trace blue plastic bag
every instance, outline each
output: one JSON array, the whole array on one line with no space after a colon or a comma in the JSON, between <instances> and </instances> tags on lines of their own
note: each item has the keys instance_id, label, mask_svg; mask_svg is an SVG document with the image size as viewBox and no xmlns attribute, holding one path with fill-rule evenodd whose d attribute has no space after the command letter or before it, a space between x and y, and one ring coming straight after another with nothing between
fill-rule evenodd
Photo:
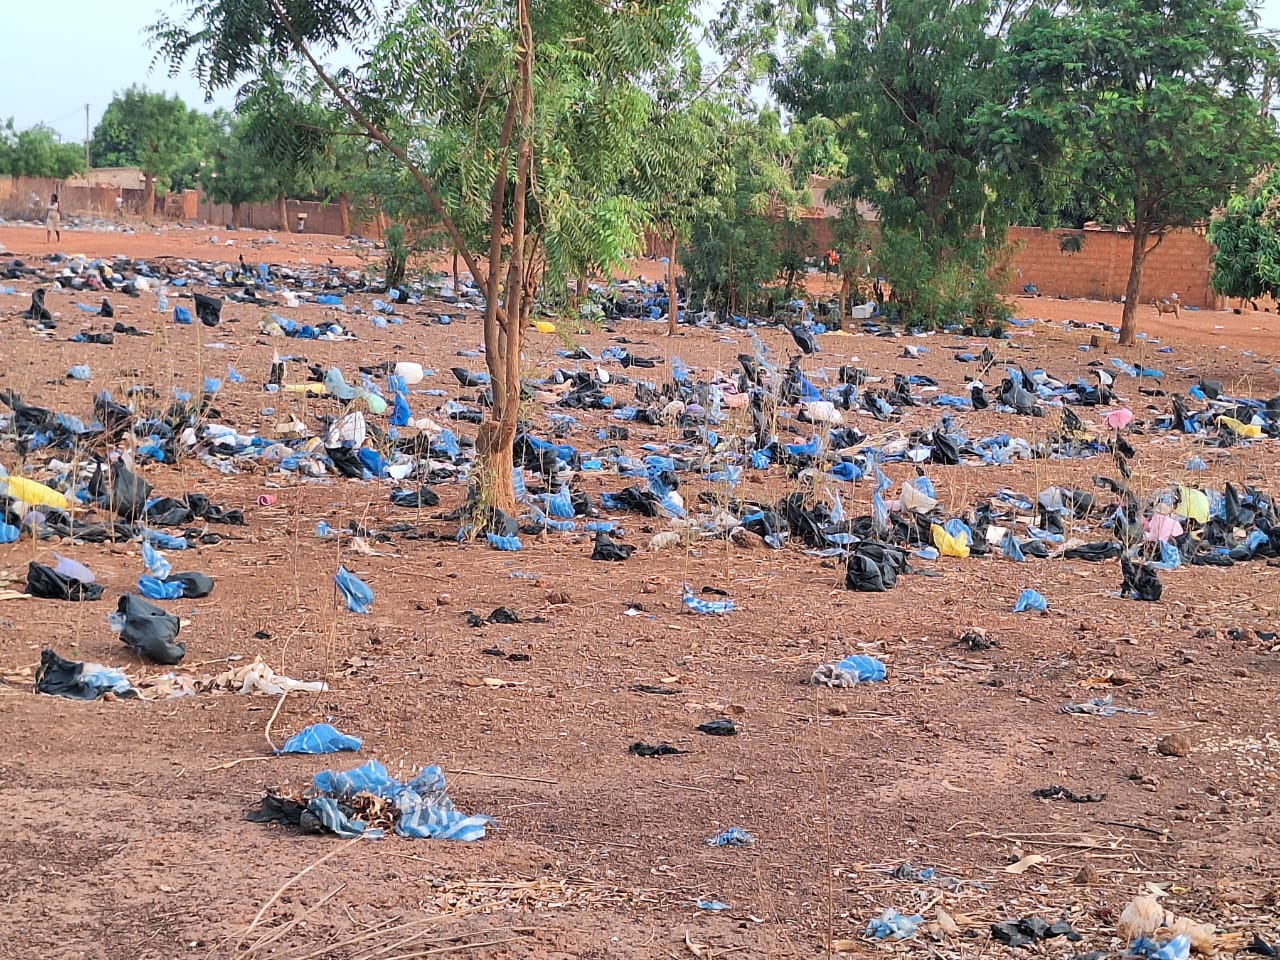
<instances>
[{"instance_id":1,"label":"blue plastic bag","mask_svg":"<svg viewBox=\"0 0 1280 960\"><path fill-rule=\"evenodd\" d=\"M887 668L883 662L868 655L854 654L829 665L832 676L842 681L835 685L845 686L863 682L877 682L885 680L887 675Z\"/></svg>"},{"instance_id":2,"label":"blue plastic bag","mask_svg":"<svg viewBox=\"0 0 1280 960\"><path fill-rule=\"evenodd\" d=\"M152 600L170 600L183 598L184 593L184 584L180 581L167 582L152 576L141 576L138 581L139 592L145 597Z\"/></svg>"},{"instance_id":3,"label":"blue plastic bag","mask_svg":"<svg viewBox=\"0 0 1280 960\"><path fill-rule=\"evenodd\" d=\"M718 601L708 601L698 598L694 595L690 586L685 583L683 591L683 604L691 611L696 614L717 615L727 614L735 609L735 605L732 600Z\"/></svg>"},{"instance_id":4,"label":"blue plastic bag","mask_svg":"<svg viewBox=\"0 0 1280 960\"><path fill-rule=\"evenodd\" d=\"M362 766L346 772L324 771L314 777L313 786L321 794L342 800L364 791L394 802L399 814L395 829L396 834L412 838L450 839L470 842L483 838L487 826L494 822L487 816L465 816L455 809L445 790L445 778L440 766L430 766L423 769L416 778L403 784L389 776L384 766L374 759Z\"/></svg>"},{"instance_id":5,"label":"blue plastic bag","mask_svg":"<svg viewBox=\"0 0 1280 960\"><path fill-rule=\"evenodd\" d=\"M1021 592L1014 607L1012 612L1043 612L1047 610L1047 599L1036 590L1028 588Z\"/></svg>"},{"instance_id":6,"label":"blue plastic bag","mask_svg":"<svg viewBox=\"0 0 1280 960\"><path fill-rule=\"evenodd\" d=\"M361 580L340 566L334 580L348 607L351 612L361 614L367 614L374 598L372 590Z\"/></svg>"},{"instance_id":7,"label":"blue plastic bag","mask_svg":"<svg viewBox=\"0 0 1280 960\"><path fill-rule=\"evenodd\" d=\"M719 834L706 840L707 846L724 847L738 847L754 845L755 839L748 831L738 827L730 827Z\"/></svg>"},{"instance_id":8,"label":"blue plastic bag","mask_svg":"<svg viewBox=\"0 0 1280 960\"><path fill-rule=\"evenodd\" d=\"M172 564L149 543L144 541L141 548L142 558L150 576L160 580L167 578L172 571Z\"/></svg>"},{"instance_id":9,"label":"blue plastic bag","mask_svg":"<svg viewBox=\"0 0 1280 960\"><path fill-rule=\"evenodd\" d=\"M891 939L897 941L909 939L916 935L918 927L923 921L923 917L919 914L906 916L893 909L886 909L879 918L870 921L867 928L866 934L877 939Z\"/></svg>"},{"instance_id":10,"label":"blue plastic bag","mask_svg":"<svg viewBox=\"0 0 1280 960\"><path fill-rule=\"evenodd\" d=\"M188 325L192 323L192 315L189 309L183 305L177 305L174 307L173 318L174 322L179 324Z\"/></svg>"},{"instance_id":11,"label":"blue plastic bag","mask_svg":"<svg viewBox=\"0 0 1280 960\"><path fill-rule=\"evenodd\" d=\"M1025 556L1018 541L1011 531L1006 534L1003 542L1002 547L1003 557L1020 563L1026 560Z\"/></svg>"},{"instance_id":12,"label":"blue plastic bag","mask_svg":"<svg viewBox=\"0 0 1280 960\"><path fill-rule=\"evenodd\" d=\"M280 754L326 754L347 751L358 752L363 744L360 738L343 734L330 724L320 723L308 726L291 737L275 753Z\"/></svg>"}]
</instances>

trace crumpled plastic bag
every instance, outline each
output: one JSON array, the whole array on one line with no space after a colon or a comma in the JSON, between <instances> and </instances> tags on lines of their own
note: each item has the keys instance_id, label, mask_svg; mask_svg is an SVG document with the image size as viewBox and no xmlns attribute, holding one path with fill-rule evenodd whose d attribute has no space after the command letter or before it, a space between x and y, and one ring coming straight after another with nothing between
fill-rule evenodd
<instances>
[{"instance_id":1,"label":"crumpled plastic bag","mask_svg":"<svg viewBox=\"0 0 1280 960\"><path fill-rule=\"evenodd\" d=\"M899 574L905 572L907 564L906 555L901 549L874 541L862 541L853 546L847 561L845 583L847 589L865 592L883 592L895 586Z\"/></svg>"},{"instance_id":2,"label":"crumpled plastic bag","mask_svg":"<svg viewBox=\"0 0 1280 960\"><path fill-rule=\"evenodd\" d=\"M934 544L942 555L960 558L967 558L970 554L970 549L968 539L962 532L954 536L943 527L937 524L931 524L931 533Z\"/></svg>"},{"instance_id":3,"label":"crumpled plastic bag","mask_svg":"<svg viewBox=\"0 0 1280 960\"><path fill-rule=\"evenodd\" d=\"M1255 424L1246 424L1239 420L1226 415L1222 415L1216 418L1216 422L1227 427L1239 437L1250 439L1262 438L1262 428Z\"/></svg>"},{"instance_id":4,"label":"crumpled plastic bag","mask_svg":"<svg viewBox=\"0 0 1280 960\"><path fill-rule=\"evenodd\" d=\"M620 562L629 559L636 548L634 545L617 543L602 530L598 530L596 534L591 559L599 561L611 561Z\"/></svg>"},{"instance_id":5,"label":"crumpled plastic bag","mask_svg":"<svg viewBox=\"0 0 1280 960\"><path fill-rule=\"evenodd\" d=\"M363 744L360 738L340 733L336 728L327 723L311 724L292 736L275 753L280 754L304 754L319 755L347 751L358 752Z\"/></svg>"},{"instance_id":6,"label":"crumpled plastic bag","mask_svg":"<svg viewBox=\"0 0 1280 960\"><path fill-rule=\"evenodd\" d=\"M300 681L277 673L258 656L253 663L236 666L214 677L205 684L201 684L200 692L222 690L242 694L258 694L278 696L286 692L324 692L329 688L324 681Z\"/></svg>"},{"instance_id":7,"label":"crumpled plastic bag","mask_svg":"<svg viewBox=\"0 0 1280 960\"><path fill-rule=\"evenodd\" d=\"M103 593L102 585L61 575L52 568L34 561L29 562L26 593L36 598L72 601L91 601L100 599Z\"/></svg>"},{"instance_id":8,"label":"crumpled plastic bag","mask_svg":"<svg viewBox=\"0 0 1280 960\"><path fill-rule=\"evenodd\" d=\"M21 502L29 507L48 507L65 511L68 507L68 501L63 494L39 482L19 476L0 477L0 494Z\"/></svg>"},{"instance_id":9,"label":"crumpled plastic bag","mask_svg":"<svg viewBox=\"0 0 1280 960\"><path fill-rule=\"evenodd\" d=\"M35 685L38 693L80 700L96 700L108 694L121 698L136 698L139 694L123 671L96 663L71 661L63 658L50 648L42 652L40 665L35 676Z\"/></svg>"},{"instance_id":10,"label":"crumpled plastic bag","mask_svg":"<svg viewBox=\"0 0 1280 960\"><path fill-rule=\"evenodd\" d=\"M390 498L393 505L402 507L417 508L433 507L439 505L439 496L429 485L423 484L418 490L399 490L393 491Z\"/></svg>"},{"instance_id":11,"label":"crumpled plastic bag","mask_svg":"<svg viewBox=\"0 0 1280 960\"><path fill-rule=\"evenodd\" d=\"M893 909L885 909L880 917L869 922L866 934L877 939L889 939L897 941L909 939L915 936L919 926L923 921L923 917L919 914L906 916Z\"/></svg>"},{"instance_id":12,"label":"crumpled plastic bag","mask_svg":"<svg viewBox=\"0 0 1280 960\"><path fill-rule=\"evenodd\" d=\"M1143 518L1142 523L1146 539L1162 542L1169 542L1182 535L1183 531L1182 524L1174 517L1168 514L1156 513L1149 518Z\"/></svg>"},{"instance_id":13,"label":"crumpled plastic bag","mask_svg":"<svg viewBox=\"0 0 1280 960\"><path fill-rule=\"evenodd\" d=\"M696 614L709 615L722 615L735 611L735 603L731 600L710 601L701 599L694 594L690 584L683 584L682 602L687 609Z\"/></svg>"},{"instance_id":14,"label":"crumpled plastic bag","mask_svg":"<svg viewBox=\"0 0 1280 960\"><path fill-rule=\"evenodd\" d=\"M1012 612L1043 612L1047 610L1047 600L1042 594L1033 589L1028 588L1021 591Z\"/></svg>"},{"instance_id":15,"label":"crumpled plastic bag","mask_svg":"<svg viewBox=\"0 0 1280 960\"><path fill-rule=\"evenodd\" d=\"M152 489L148 482L134 473L122 462L117 460L108 468L100 463L88 486L90 495L106 498L107 507L125 520L135 520L142 517Z\"/></svg>"},{"instance_id":16,"label":"crumpled plastic bag","mask_svg":"<svg viewBox=\"0 0 1280 960\"><path fill-rule=\"evenodd\" d=\"M754 845L755 839L750 833L742 828L734 826L727 829L717 835L706 840L707 846L724 847L741 847Z\"/></svg>"},{"instance_id":17,"label":"crumpled plastic bag","mask_svg":"<svg viewBox=\"0 0 1280 960\"><path fill-rule=\"evenodd\" d=\"M120 639L131 647L143 658L158 664L171 665L179 663L186 654L186 645L174 642L180 630L180 619L132 594L125 594L119 599L117 620L120 624Z\"/></svg>"},{"instance_id":18,"label":"crumpled plastic bag","mask_svg":"<svg viewBox=\"0 0 1280 960\"><path fill-rule=\"evenodd\" d=\"M875 682L884 680L887 675L887 669L883 662L871 656L853 654L839 661L820 665L813 673L812 680L813 684L837 688L845 688L854 686L861 682Z\"/></svg>"},{"instance_id":19,"label":"crumpled plastic bag","mask_svg":"<svg viewBox=\"0 0 1280 960\"><path fill-rule=\"evenodd\" d=\"M343 800L364 791L389 800L396 806L399 815L395 827L396 834L415 839L427 838L456 840L468 842L482 839L488 826L494 821L488 816L465 816L456 810L446 792L446 783L443 771L437 766L427 766L412 780L402 783L389 776L385 767L375 759L362 766L346 772L324 771L314 776L313 787L321 795Z\"/></svg>"},{"instance_id":20,"label":"crumpled plastic bag","mask_svg":"<svg viewBox=\"0 0 1280 960\"><path fill-rule=\"evenodd\" d=\"M350 612L360 614L367 614L374 599L373 593L367 584L341 566L333 579Z\"/></svg>"},{"instance_id":21,"label":"crumpled plastic bag","mask_svg":"<svg viewBox=\"0 0 1280 960\"><path fill-rule=\"evenodd\" d=\"M207 327L216 327L220 321L220 312L223 304L223 300L196 292L194 296L195 310L196 317Z\"/></svg>"},{"instance_id":22,"label":"crumpled plastic bag","mask_svg":"<svg viewBox=\"0 0 1280 960\"><path fill-rule=\"evenodd\" d=\"M1147 564L1136 562L1125 556L1121 556L1121 565L1123 578L1121 596L1149 602L1159 601L1162 595L1163 585L1155 571Z\"/></svg>"},{"instance_id":23,"label":"crumpled plastic bag","mask_svg":"<svg viewBox=\"0 0 1280 960\"><path fill-rule=\"evenodd\" d=\"M1203 491L1193 488L1183 486L1179 488L1179 503L1175 511L1176 514L1190 520L1203 524L1208 523L1209 515L1209 501L1207 495Z\"/></svg>"}]
</instances>

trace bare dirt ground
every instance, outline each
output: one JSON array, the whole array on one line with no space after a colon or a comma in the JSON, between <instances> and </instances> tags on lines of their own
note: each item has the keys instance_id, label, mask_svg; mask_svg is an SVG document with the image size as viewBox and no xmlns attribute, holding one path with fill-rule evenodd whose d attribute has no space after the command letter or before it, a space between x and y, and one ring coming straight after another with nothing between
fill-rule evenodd
<instances>
[{"instance_id":1,"label":"bare dirt ground","mask_svg":"<svg viewBox=\"0 0 1280 960\"><path fill-rule=\"evenodd\" d=\"M450 524L388 503L389 482L301 479L272 471L225 477L193 461L144 469L160 495L200 492L247 513L246 527L211 526L223 539L172 558L217 580L212 597L168 604L185 618L186 669L220 671L225 658L261 656L280 673L329 682L329 692L276 698L214 693L162 702L77 702L33 694L27 681L43 648L151 674L107 629L106 615L142 571L138 546L21 542L0 548L0 567L22 583L27 562L61 552L89 565L109 588L98 603L0 600L0 797L9 825L0 838L0 957L130 958L253 957L819 957L833 941L853 955L1059 956L1122 951L1115 918L1131 896L1157 890L1169 910L1215 925L1222 954L1280 937L1278 649L1252 632L1274 630L1280 589L1265 562L1167 572L1160 604L1119 599L1119 562L940 560L883 595L844 591L839 571L799 551L714 545L593 563L588 535L552 535L513 555L442 539ZM53 338L37 336L19 319L33 284L20 282L18 295L0 297L0 386L42 405L87 417L95 392L150 384L163 395L234 367L247 378L218 394L220 421L265 434L290 411L312 425L337 402L262 391L275 347L355 376L358 365L414 359L438 372L421 385L471 397L446 372L481 340L474 313L438 327L432 310L407 308L405 325L378 330L364 317L343 317L358 342L272 342L256 332L263 309L227 303L220 327L177 326L155 311L154 298L113 298L119 319L155 334L99 346L66 342L87 321L66 293L49 298L62 320ZM1163 368L1169 394L1209 375L1262 399L1280 392L1280 336L1271 316L1189 311L1176 326L1144 316L1142 329L1161 343L1080 352L1094 331L1064 328L1062 320L1118 322L1120 305L1020 299L1020 312L1046 321L1015 332L1001 356L1073 380L1106 354ZM403 775L438 762L460 810L494 816L498 827L480 842L342 841L244 821L265 789L370 758ZM174 230L133 236L64 231L67 254L219 258L305 265L359 262L345 240L217 233ZM1135 435L1134 487L1150 491L1189 478L1276 488L1274 443L1210 450L1179 434ZM807 371L856 361L879 373L928 373L954 393L972 368L953 359L954 347L981 349L987 342L943 335L914 340L827 335ZM1005 486L1025 492L1114 472L1109 458L928 469L943 504L956 513ZM696 330L670 342L656 323L619 323L639 356L677 356L703 371L734 368L744 334ZM862 938L867 922L885 908L951 915L960 932L889 945ZM268 758L272 741L320 720L365 739L361 755ZM1012 951L990 939L990 923L1034 915L1071 921L1084 939ZM887 663L888 681L833 691L805 683L816 665L858 651ZM314 535L318 519L337 527L408 525L368 557ZM1034 441L1054 423L991 412L958 418L972 437L1002 430ZM682 614L681 582L727 590L739 609L725 618ZM339 562L368 581L376 598L369 616L351 615L332 593ZM41 229L0 228L0 245L32 262L49 253ZM1105 694L1152 715L1071 716L1060 705ZM872 436L934 425L940 410L922 405L891 426L857 415L853 422ZM795 488L779 469L746 475L740 495L768 501ZM563 365L556 337L532 334L526 355L537 376ZM465 614L503 605L547 622L468 627ZM1121 375L1116 386L1142 420L1169 407ZM1107 797L1100 803L1043 802L1030 795L1051 783ZM575 411L581 423L566 441L591 450L607 414ZM706 839L735 824L756 836L753 848L711 848ZM690 752L657 760L627 755L633 741L667 742ZM704 737L694 726L728 713L742 730L733 738ZM1024 586L1049 598L1047 615L1010 613ZM959 629L983 625L997 645L978 652L957 645ZM621 516L629 542L643 546L662 522ZM677 439L670 428L633 426L628 448ZM40 478L45 450L24 466L6 441L0 463ZM1190 738L1189 756L1161 756L1155 744L1171 732ZM888 873L906 862L938 870L933 881L895 879ZM851 515L869 511L866 483L841 489ZM574 483L594 495L626 484L600 475ZM461 503L464 488L441 484L442 511ZM577 338L593 355L611 343L602 331ZM786 331L760 330L776 354L787 352ZM415 415L431 414L443 398L413 396ZM90 364L91 383L64 379L70 364ZM1195 454L1211 469L1193 477L1182 465ZM929 348L920 360L902 356L906 341ZM640 684L668 686L671 696L635 692ZM308 307L287 313L301 320L330 316ZM888 464L895 486L915 469ZM686 480L686 503L706 485ZM517 662L484 651L528 654Z\"/></svg>"}]
</instances>

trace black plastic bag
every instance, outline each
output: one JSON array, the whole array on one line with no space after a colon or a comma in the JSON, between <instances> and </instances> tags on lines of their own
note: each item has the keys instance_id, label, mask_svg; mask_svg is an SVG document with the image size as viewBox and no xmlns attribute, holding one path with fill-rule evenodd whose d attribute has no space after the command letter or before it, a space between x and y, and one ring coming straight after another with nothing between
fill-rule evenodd
<instances>
[{"instance_id":1,"label":"black plastic bag","mask_svg":"<svg viewBox=\"0 0 1280 960\"><path fill-rule=\"evenodd\" d=\"M184 588L183 597L188 598L200 598L210 595L215 585L212 578L199 572L182 572L173 574L161 581L167 584L177 582L182 583Z\"/></svg>"},{"instance_id":2,"label":"black plastic bag","mask_svg":"<svg viewBox=\"0 0 1280 960\"><path fill-rule=\"evenodd\" d=\"M1162 594L1163 586L1155 571L1146 564L1134 562L1127 557L1121 557L1123 581L1121 593L1122 597L1130 597L1134 599L1151 602L1159 601Z\"/></svg>"},{"instance_id":3,"label":"black plastic bag","mask_svg":"<svg viewBox=\"0 0 1280 960\"><path fill-rule=\"evenodd\" d=\"M220 312L224 301L196 292L194 296L196 316L202 324L208 327L216 327L220 321Z\"/></svg>"},{"instance_id":4,"label":"black plastic bag","mask_svg":"<svg viewBox=\"0 0 1280 960\"><path fill-rule=\"evenodd\" d=\"M424 484L417 490L399 490L393 491L390 500L396 506L414 508L433 507L439 505L439 497L429 485Z\"/></svg>"},{"instance_id":5,"label":"black plastic bag","mask_svg":"<svg viewBox=\"0 0 1280 960\"><path fill-rule=\"evenodd\" d=\"M642 741L638 741L630 745L627 752L632 755L648 758L653 758L685 754L687 752L674 747L667 743L651 744Z\"/></svg>"},{"instance_id":6,"label":"black plastic bag","mask_svg":"<svg viewBox=\"0 0 1280 960\"><path fill-rule=\"evenodd\" d=\"M143 658L158 664L171 665L179 663L186 654L185 645L174 642L180 630L179 619L156 606L133 594L125 594L119 599L118 612L125 617L120 636L123 642L130 646Z\"/></svg>"},{"instance_id":7,"label":"black plastic bag","mask_svg":"<svg viewBox=\"0 0 1280 960\"><path fill-rule=\"evenodd\" d=\"M1066 559L1099 562L1119 557L1122 552L1121 544L1113 541L1082 544L1065 550L1063 554Z\"/></svg>"},{"instance_id":8,"label":"black plastic bag","mask_svg":"<svg viewBox=\"0 0 1280 960\"><path fill-rule=\"evenodd\" d=\"M86 583L76 579L62 576L49 567L32 560L29 564L26 593L36 598L72 601L91 601L101 599L103 592L102 585L95 583Z\"/></svg>"},{"instance_id":9,"label":"black plastic bag","mask_svg":"<svg viewBox=\"0 0 1280 960\"><path fill-rule=\"evenodd\" d=\"M597 531L591 558L592 560L621 562L629 559L636 549L634 545L620 544L608 536L604 531Z\"/></svg>"},{"instance_id":10,"label":"black plastic bag","mask_svg":"<svg viewBox=\"0 0 1280 960\"><path fill-rule=\"evenodd\" d=\"M846 588L862 592L884 592L896 585L898 575L906 571L906 554L898 548L874 541L862 541L853 547L846 566Z\"/></svg>"},{"instance_id":11,"label":"black plastic bag","mask_svg":"<svg viewBox=\"0 0 1280 960\"><path fill-rule=\"evenodd\" d=\"M479 387L487 385L488 381L487 377L481 374L474 373L461 367L453 367L451 371L460 384L465 387Z\"/></svg>"},{"instance_id":12,"label":"black plastic bag","mask_svg":"<svg viewBox=\"0 0 1280 960\"><path fill-rule=\"evenodd\" d=\"M84 683L85 663L64 659L51 649L44 649L35 677L35 686L38 693L80 700L97 700L109 691L100 686ZM115 696L124 699L138 698L138 691L131 686L126 690L115 691Z\"/></svg>"},{"instance_id":13,"label":"black plastic bag","mask_svg":"<svg viewBox=\"0 0 1280 960\"><path fill-rule=\"evenodd\" d=\"M811 330L801 324L797 324L790 327L790 332L796 344L804 355L811 355L817 352L817 345L816 340Z\"/></svg>"},{"instance_id":14,"label":"black plastic bag","mask_svg":"<svg viewBox=\"0 0 1280 960\"><path fill-rule=\"evenodd\" d=\"M152 490L151 484L128 469L122 461L114 461L108 471L101 462L89 485L89 494L96 497L105 496L108 508L126 520L136 520L143 516L145 507Z\"/></svg>"},{"instance_id":15,"label":"black plastic bag","mask_svg":"<svg viewBox=\"0 0 1280 960\"><path fill-rule=\"evenodd\" d=\"M177 527L190 522L193 518L193 514L189 506L185 501L169 497L163 497L151 504L145 511L145 519L158 526Z\"/></svg>"},{"instance_id":16,"label":"black plastic bag","mask_svg":"<svg viewBox=\"0 0 1280 960\"><path fill-rule=\"evenodd\" d=\"M355 479L362 479L365 475L365 467L352 448L342 447L334 448L326 448L326 452L340 476Z\"/></svg>"},{"instance_id":17,"label":"black plastic bag","mask_svg":"<svg viewBox=\"0 0 1280 960\"><path fill-rule=\"evenodd\" d=\"M53 325L52 315L45 305L46 291L42 288L38 288L33 291L31 305L21 315L23 319L29 319L45 325Z\"/></svg>"},{"instance_id":18,"label":"black plastic bag","mask_svg":"<svg viewBox=\"0 0 1280 960\"><path fill-rule=\"evenodd\" d=\"M698 731L711 736L735 736L738 732L737 728L732 719L723 718L705 722L695 727Z\"/></svg>"}]
</instances>

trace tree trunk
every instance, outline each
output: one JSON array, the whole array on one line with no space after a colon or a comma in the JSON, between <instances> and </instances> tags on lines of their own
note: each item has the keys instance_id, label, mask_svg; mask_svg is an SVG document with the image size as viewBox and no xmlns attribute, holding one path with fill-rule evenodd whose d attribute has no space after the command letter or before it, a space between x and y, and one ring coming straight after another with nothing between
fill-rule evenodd
<instances>
[{"instance_id":1,"label":"tree trunk","mask_svg":"<svg viewBox=\"0 0 1280 960\"><path fill-rule=\"evenodd\" d=\"M677 286L677 232L673 226L670 231L668 247L667 283L669 302L669 323L668 336L677 336L679 319L679 298Z\"/></svg>"},{"instance_id":2,"label":"tree trunk","mask_svg":"<svg viewBox=\"0 0 1280 960\"><path fill-rule=\"evenodd\" d=\"M350 201L347 193L340 193L338 197L338 207L340 219L340 226L343 237L349 236L351 232Z\"/></svg>"},{"instance_id":3,"label":"tree trunk","mask_svg":"<svg viewBox=\"0 0 1280 960\"><path fill-rule=\"evenodd\" d=\"M452 266L453 292L455 296L459 295L460 286L459 265L459 255L456 248L453 251Z\"/></svg>"},{"instance_id":4,"label":"tree trunk","mask_svg":"<svg viewBox=\"0 0 1280 960\"><path fill-rule=\"evenodd\" d=\"M146 222L150 223L154 215L156 194L155 191L155 177L144 174L145 182L143 209Z\"/></svg>"},{"instance_id":5,"label":"tree trunk","mask_svg":"<svg viewBox=\"0 0 1280 960\"><path fill-rule=\"evenodd\" d=\"M842 272L839 299L836 317L836 329L843 329L843 323L851 308L853 276L852 270L847 267Z\"/></svg>"},{"instance_id":6,"label":"tree trunk","mask_svg":"<svg viewBox=\"0 0 1280 960\"><path fill-rule=\"evenodd\" d=\"M234 201L231 205L231 225L238 229L242 226L242 204Z\"/></svg>"},{"instance_id":7,"label":"tree trunk","mask_svg":"<svg viewBox=\"0 0 1280 960\"><path fill-rule=\"evenodd\" d=\"M280 193L277 198L278 202L278 210L282 232L288 233L292 233L288 220L288 214L286 198L284 194Z\"/></svg>"},{"instance_id":8,"label":"tree trunk","mask_svg":"<svg viewBox=\"0 0 1280 960\"><path fill-rule=\"evenodd\" d=\"M484 335L486 365L490 373L493 398L489 420L482 424L477 439L477 503L481 508L493 507L514 515L517 509L513 477L513 445L517 433L521 390L520 370L523 329L532 305L532 285L527 283L525 254L527 198L532 170L533 80L534 45L528 0L516 0L520 37L516 47L517 79L505 117L498 153L503 158L517 130L519 135L517 163L509 230L510 249L503 300L499 307L498 296L501 283L501 256L507 200L506 165L501 162L491 195L489 267Z\"/></svg>"},{"instance_id":9,"label":"tree trunk","mask_svg":"<svg viewBox=\"0 0 1280 960\"><path fill-rule=\"evenodd\" d=\"M1131 264L1127 284L1118 343L1123 346L1135 344L1136 336L1136 313L1139 303L1141 281L1143 269L1148 252L1147 245L1147 231L1144 223L1139 222L1134 225L1132 236Z\"/></svg>"}]
</instances>

